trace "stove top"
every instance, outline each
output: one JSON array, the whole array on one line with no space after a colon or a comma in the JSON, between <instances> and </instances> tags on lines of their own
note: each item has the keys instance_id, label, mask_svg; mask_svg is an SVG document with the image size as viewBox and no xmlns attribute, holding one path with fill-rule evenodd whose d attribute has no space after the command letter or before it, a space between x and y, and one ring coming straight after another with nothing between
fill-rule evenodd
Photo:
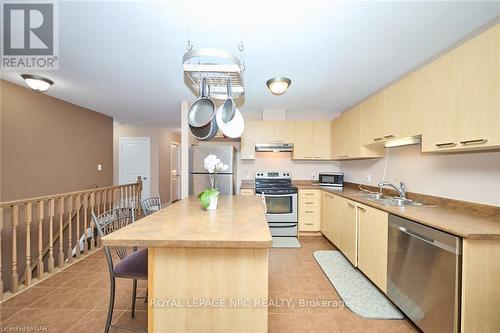
<instances>
[{"instance_id":1,"label":"stove top","mask_svg":"<svg viewBox=\"0 0 500 333\"><path fill-rule=\"evenodd\" d=\"M255 187L256 193L261 194L290 194L297 193L298 191L297 187L292 185L291 176L291 172L282 171L276 172L274 171L270 172L260 171L256 173L255 180Z\"/></svg>"}]
</instances>

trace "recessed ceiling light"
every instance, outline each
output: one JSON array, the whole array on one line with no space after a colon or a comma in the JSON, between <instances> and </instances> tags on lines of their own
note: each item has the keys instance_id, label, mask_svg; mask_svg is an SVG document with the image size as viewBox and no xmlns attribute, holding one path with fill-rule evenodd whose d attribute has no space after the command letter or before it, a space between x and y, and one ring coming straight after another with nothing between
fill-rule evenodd
<instances>
[{"instance_id":1,"label":"recessed ceiling light","mask_svg":"<svg viewBox=\"0 0 500 333\"><path fill-rule=\"evenodd\" d=\"M41 76L29 74L21 74L21 76L25 81L28 86L32 89L38 92L46 92L54 82L51 80Z\"/></svg>"},{"instance_id":2,"label":"recessed ceiling light","mask_svg":"<svg viewBox=\"0 0 500 333\"><path fill-rule=\"evenodd\" d=\"M271 93L275 95L280 95L284 94L290 85L292 81L288 78L284 77L280 77L278 78L273 78L269 79L266 83Z\"/></svg>"}]
</instances>

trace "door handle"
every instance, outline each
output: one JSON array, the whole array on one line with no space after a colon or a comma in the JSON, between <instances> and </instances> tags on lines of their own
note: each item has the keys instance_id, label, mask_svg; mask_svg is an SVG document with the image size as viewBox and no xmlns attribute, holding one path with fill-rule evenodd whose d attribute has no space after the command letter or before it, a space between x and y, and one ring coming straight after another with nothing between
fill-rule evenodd
<instances>
[{"instance_id":1,"label":"door handle","mask_svg":"<svg viewBox=\"0 0 500 333\"><path fill-rule=\"evenodd\" d=\"M142 180L147 180L149 178L145 177L142 177Z\"/></svg>"},{"instance_id":2,"label":"door handle","mask_svg":"<svg viewBox=\"0 0 500 333\"><path fill-rule=\"evenodd\" d=\"M485 139L475 139L477 140L472 140L460 141L460 144L464 145L473 144L482 144L487 142L489 140Z\"/></svg>"}]
</instances>

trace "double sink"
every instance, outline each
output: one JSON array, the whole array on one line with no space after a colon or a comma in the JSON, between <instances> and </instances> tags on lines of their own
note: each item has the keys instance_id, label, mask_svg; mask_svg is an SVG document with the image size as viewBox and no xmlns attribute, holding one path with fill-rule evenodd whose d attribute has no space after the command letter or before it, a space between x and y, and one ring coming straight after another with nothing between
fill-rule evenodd
<instances>
[{"instance_id":1,"label":"double sink","mask_svg":"<svg viewBox=\"0 0 500 333\"><path fill-rule=\"evenodd\" d=\"M363 194L359 194L358 196L364 199L371 201L381 204L385 206L421 206L426 205L423 203L404 198L396 198L388 196L378 193L365 193Z\"/></svg>"}]
</instances>

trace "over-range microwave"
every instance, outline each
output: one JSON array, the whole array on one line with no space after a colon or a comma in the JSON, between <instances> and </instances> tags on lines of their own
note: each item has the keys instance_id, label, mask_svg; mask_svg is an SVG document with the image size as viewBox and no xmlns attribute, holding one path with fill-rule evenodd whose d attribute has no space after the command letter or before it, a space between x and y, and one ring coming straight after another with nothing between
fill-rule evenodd
<instances>
[{"instance_id":1,"label":"over-range microwave","mask_svg":"<svg viewBox=\"0 0 500 333\"><path fill-rule=\"evenodd\" d=\"M320 186L337 187L343 187L343 182L344 174L340 172L321 172L318 174L319 184Z\"/></svg>"}]
</instances>

